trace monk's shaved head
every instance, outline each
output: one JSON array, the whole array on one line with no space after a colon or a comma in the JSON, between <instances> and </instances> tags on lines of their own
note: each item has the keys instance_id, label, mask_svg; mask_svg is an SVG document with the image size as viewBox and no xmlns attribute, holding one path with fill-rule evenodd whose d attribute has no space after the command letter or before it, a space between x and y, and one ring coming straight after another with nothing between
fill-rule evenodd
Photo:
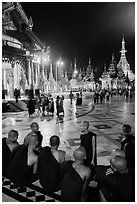
<instances>
[{"instance_id":1,"label":"monk's shaved head","mask_svg":"<svg viewBox=\"0 0 137 204\"><path fill-rule=\"evenodd\" d=\"M56 135L53 135L50 139L50 145L53 146L59 146L60 142L60 138Z\"/></svg>"},{"instance_id":2,"label":"monk's shaved head","mask_svg":"<svg viewBox=\"0 0 137 204\"><path fill-rule=\"evenodd\" d=\"M77 148L75 151L74 149L73 155L76 160L84 160L86 157L86 152L85 148L81 147Z\"/></svg>"},{"instance_id":3,"label":"monk's shaved head","mask_svg":"<svg viewBox=\"0 0 137 204\"><path fill-rule=\"evenodd\" d=\"M111 153L111 159L115 157L116 156L126 157L125 156L125 152L120 149L114 149Z\"/></svg>"},{"instance_id":4,"label":"monk's shaved head","mask_svg":"<svg viewBox=\"0 0 137 204\"><path fill-rule=\"evenodd\" d=\"M112 159L111 160L110 162L112 166L117 172L122 173L126 171L127 171L127 162L125 158L120 156L116 156Z\"/></svg>"}]
</instances>

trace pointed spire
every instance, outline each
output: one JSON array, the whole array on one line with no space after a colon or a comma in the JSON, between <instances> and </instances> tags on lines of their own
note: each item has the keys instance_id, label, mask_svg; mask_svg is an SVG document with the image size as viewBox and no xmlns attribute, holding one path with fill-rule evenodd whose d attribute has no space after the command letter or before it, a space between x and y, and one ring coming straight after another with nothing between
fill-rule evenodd
<instances>
[{"instance_id":1,"label":"pointed spire","mask_svg":"<svg viewBox=\"0 0 137 204\"><path fill-rule=\"evenodd\" d=\"M76 70L76 58L75 56L74 63L74 70Z\"/></svg>"},{"instance_id":2,"label":"pointed spire","mask_svg":"<svg viewBox=\"0 0 137 204\"><path fill-rule=\"evenodd\" d=\"M115 59L114 53L113 52L112 55L112 63Z\"/></svg>"},{"instance_id":3,"label":"pointed spire","mask_svg":"<svg viewBox=\"0 0 137 204\"><path fill-rule=\"evenodd\" d=\"M47 80L48 79L47 68L45 71L45 79Z\"/></svg>"},{"instance_id":4,"label":"pointed spire","mask_svg":"<svg viewBox=\"0 0 137 204\"><path fill-rule=\"evenodd\" d=\"M89 57L89 66L91 66L91 59Z\"/></svg>"},{"instance_id":5,"label":"pointed spire","mask_svg":"<svg viewBox=\"0 0 137 204\"><path fill-rule=\"evenodd\" d=\"M104 72L106 72L106 64L104 64Z\"/></svg>"},{"instance_id":6,"label":"pointed spire","mask_svg":"<svg viewBox=\"0 0 137 204\"><path fill-rule=\"evenodd\" d=\"M124 37L123 35L122 42L122 47L120 53L121 51L121 59L126 59L125 52L126 54L127 50L125 50L125 42Z\"/></svg>"},{"instance_id":7,"label":"pointed spire","mask_svg":"<svg viewBox=\"0 0 137 204\"><path fill-rule=\"evenodd\" d=\"M50 70L49 77L50 79L54 79L53 75L52 66L52 62L50 65Z\"/></svg>"}]
</instances>

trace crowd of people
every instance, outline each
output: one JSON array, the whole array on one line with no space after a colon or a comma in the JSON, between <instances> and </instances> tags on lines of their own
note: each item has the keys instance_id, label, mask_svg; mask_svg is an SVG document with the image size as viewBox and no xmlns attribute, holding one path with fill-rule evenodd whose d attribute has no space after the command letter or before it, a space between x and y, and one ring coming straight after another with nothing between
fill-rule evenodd
<instances>
[{"instance_id":1,"label":"crowd of people","mask_svg":"<svg viewBox=\"0 0 137 204\"><path fill-rule=\"evenodd\" d=\"M131 133L131 126L126 124L122 125L123 136L121 143L121 148L113 150L110 156L110 165L106 166L101 165L97 165L97 143L96 139L97 135L89 130L89 122L84 120L81 124L81 130L79 135L80 141L80 146L73 151L73 156L72 160L66 160L66 151L59 150L60 138L56 135L50 136L49 146L42 146L43 136L39 129L39 123L33 122L30 127L30 132L24 139L23 144L19 144L18 141L19 133L15 130L10 130L7 138L2 138L2 175L9 178L15 185L20 187L28 185L37 180L38 180L43 189L52 192L56 192L61 190L61 202L75 202L90 201L90 198L95 195L90 194L90 182L95 181L97 184L97 189L99 193L99 201L126 202L131 202L135 201L135 137Z\"/></svg>"},{"instance_id":2,"label":"crowd of people","mask_svg":"<svg viewBox=\"0 0 137 204\"><path fill-rule=\"evenodd\" d=\"M39 114L41 114L42 117L49 115L54 116L55 110L55 106L56 108L56 112L57 118L60 118L60 115L64 116L65 114L64 109L64 105L63 103L64 99L64 95L59 96L58 94L54 102L54 100L51 94L47 95L41 94L41 95L34 97L36 98L28 97L27 103L28 113L29 117L33 117L36 112ZM69 95L71 106L74 100L76 104L77 105L82 105L82 91L78 92L74 95L72 91L71 90Z\"/></svg>"},{"instance_id":3,"label":"crowd of people","mask_svg":"<svg viewBox=\"0 0 137 204\"><path fill-rule=\"evenodd\" d=\"M122 90L121 89L117 90L113 89L115 90L100 89L102 90L97 90L95 91L93 96L94 100L95 105L96 104L100 103L101 104L106 101L107 102L109 102L110 98L110 97L117 96L123 96L125 98L126 102L131 102L131 100L134 94L133 91L128 92L130 91L126 89Z\"/></svg>"}]
</instances>

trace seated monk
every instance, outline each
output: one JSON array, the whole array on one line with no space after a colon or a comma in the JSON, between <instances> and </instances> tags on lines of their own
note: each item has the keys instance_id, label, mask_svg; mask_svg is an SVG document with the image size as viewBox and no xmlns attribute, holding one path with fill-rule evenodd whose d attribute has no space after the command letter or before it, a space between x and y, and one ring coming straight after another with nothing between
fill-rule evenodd
<instances>
[{"instance_id":1,"label":"seated monk","mask_svg":"<svg viewBox=\"0 0 137 204\"><path fill-rule=\"evenodd\" d=\"M87 195L88 185L90 181L91 171L91 169L83 164L84 161L86 157L86 151L83 147L79 147L79 148L75 150L73 154L75 161L66 161L63 163L62 164L61 169L63 176L61 188L61 194L62 202L86 202L87 200Z\"/></svg>"},{"instance_id":2,"label":"seated monk","mask_svg":"<svg viewBox=\"0 0 137 204\"><path fill-rule=\"evenodd\" d=\"M39 153L42 148L42 143L43 137L40 131L39 132L39 127L38 123L34 122L30 125L31 131L24 139L24 144L27 145L28 143L29 138L31 135L36 133L37 134L39 138L37 146L34 151L35 151L36 154L40 154Z\"/></svg>"},{"instance_id":3,"label":"seated monk","mask_svg":"<svg viewBox=\"0 0 137 204\"><path fill-rule=\"evenodd\" d=\"M101 194L101 198L104 198L106 202L133 202L134 200L134 187L133 189L134 182L132 174L128 171L127 164L127 162L125 158L117 155L114 158L113 156L111 160L110 161L110 166L102 166L102 170L100 167L100 171L96 171L96 180L98 181Z\"/></svg>"},{"instance_id":4,"label":"seated monk","mask_svg":"<svg viewBox=\"0 0 137 204\"><path fill-rule=\"evenodd\" d=\"M58 150L59 144L60 144L60 140L58 136L54 135L50 138L50 146L52 147L47 146L42 149L39 155L38 164L38 174L40 183L43 188L52 192L56 192L56 191L60 190L61 183L60 170L60 165L65 159L65 152L61 150Z\"/></svg>"},{"instance_id":5,"label":"seated monk","mask_svg":"<svg viewBox=\"0 0 137 204\"><path fill-rule=\"evenodd\" d=\"M24 186L29 184L36 180L36 176L38 160L38 156L34 153L35 147L37 146L38 142L38 135L36 134L32 134L28 141L28 145L21 145L17 151L11 163L9 168L8 175L11 180L15 185L20 186Z\"/></svg>"},{"instance_id":6,"label":"seated monk","mask_svg":"<svg viewBox=\"0 0 137 204\"><path fill-rule=\"evenodd\" d=\"M2 137L2 175L6 177L7 175L7 171L9 167L10 161L10 157L12 152L15 148L19 147L19 143L17 142L18 136L18 131L14 130L10 130L8 133L8 138L4 137L3 139Z\"/></svg>"}]
</instances>

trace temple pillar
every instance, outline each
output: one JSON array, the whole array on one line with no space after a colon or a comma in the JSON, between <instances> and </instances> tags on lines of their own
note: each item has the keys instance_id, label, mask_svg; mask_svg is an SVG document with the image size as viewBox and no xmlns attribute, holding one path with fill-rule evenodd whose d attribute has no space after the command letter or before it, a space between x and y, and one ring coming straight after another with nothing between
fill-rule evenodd
<instances>
[{"instance_id":1,"label":"temple pillar","mask_svg":"<svg viewBox=\"0 0 137 204\"><path fill-rule=\"evenodd\" d=\"M7 81L6 76L5 63L2 63L2 99L5 99L5 95L7 94Z\"/></svg>"},{"instance_id":2,"label":"temple pillar","mask_svg":"<svg viewBox=\"0 0 137 204\"><path fill-rule=\"evenodd\" d=\"M13 70L14 76L14 90L15 88L18 89L18 70L16 62L14 66L14 72Z\"/></svg>"},{"instance_id":3,"label":"temple pillar","mask_svg":"<svg viewBox=\"0 0 137 204\"><path fill-rule=\"evenodd\" d=\"M39 92L39 64L37 64L37 66L35 68L35 75L36 79L35 88L35 95L39 96L37 95L41 94Z\"/></svg>"},{"instance_id":4,"label":"temple pillar","mask_svg":"<svg viewBox=\"0 0 137 204\"><path fill-rule=\"evenodd\" d=\"M32 60L30 57L28 60L28 65L29 75L29 79L28 92L28 96L32 98L34 97L33 89L33 85L32 74L32 69L33 63L32 65Z\"/></svg>"}]
</instances>

